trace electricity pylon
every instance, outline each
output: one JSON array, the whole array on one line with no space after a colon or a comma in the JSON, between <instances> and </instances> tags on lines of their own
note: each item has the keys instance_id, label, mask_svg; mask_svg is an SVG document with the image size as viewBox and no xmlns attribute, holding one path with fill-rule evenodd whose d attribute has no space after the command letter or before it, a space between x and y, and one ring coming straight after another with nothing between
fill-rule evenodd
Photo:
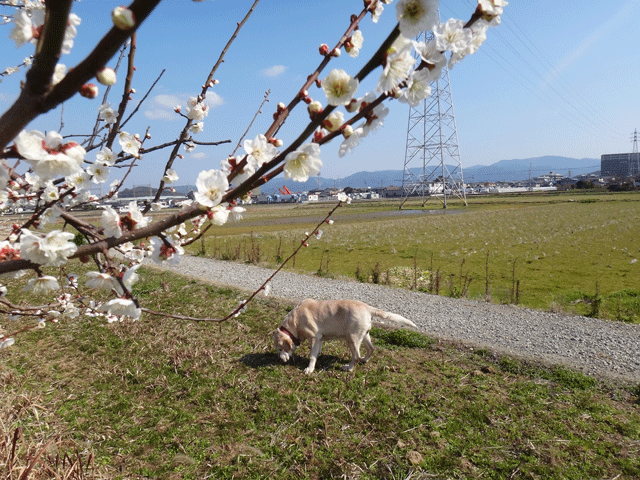
<instances>
[{"instance_id":1,"label":"electricity pylon","mask_svg":"<svg viewBox=\"0 0 640 480\"><path fill-rule=\"evenodd\" d=\"M423 208L429 197L441 199L443 208L447 208L447 197L454 196L460 198L467 205L453 104L450 87L449 71L445 64L440 78L431 83L432 95L415 108L410 106L402 186L403 198L400 208L404 205L409 196L420 196ZM433 40L433 32L422 32L417 40Z\"/></svg>"}]
</instances>

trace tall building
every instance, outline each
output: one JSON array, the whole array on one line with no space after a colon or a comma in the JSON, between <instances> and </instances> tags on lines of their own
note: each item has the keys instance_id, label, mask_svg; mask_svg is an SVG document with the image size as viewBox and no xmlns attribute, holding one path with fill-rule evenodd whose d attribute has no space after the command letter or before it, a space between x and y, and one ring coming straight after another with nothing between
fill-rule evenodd
<instances>
[{"instance_id":1,"label":"tall building","mask_svg":"<svg viewBox=\"0 0 640 480\"><path fill-rule=\"evenodd\" d=\"M606 154L601 156L601 176L607 176L631 177L640 174L640 152L634 152L632 153L628 153Z\"/></svg>"}]
</instances>

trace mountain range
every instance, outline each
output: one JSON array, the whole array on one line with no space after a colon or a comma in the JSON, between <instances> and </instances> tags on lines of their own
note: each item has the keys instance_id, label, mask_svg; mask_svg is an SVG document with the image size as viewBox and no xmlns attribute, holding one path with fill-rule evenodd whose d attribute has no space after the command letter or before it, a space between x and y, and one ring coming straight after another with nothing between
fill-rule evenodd
<instances>
[{"instance_id":1,"label":"mountain range","mask_svg":"<svg viewBox=\"0 0 640 480\"><path fill-rule=\"evenodd\" d=\"M558 156L543 156L523 159L502 160L490 165L479 165L463 168L463 176L466 183L528 180L550 172L559 173L565 176L574 176L600 171L600 160L589 158L578 159ZM362 171L340 179L329 179L321 177L314 177L303 183L287 181L278 177L261 189L266 193L275 192L285 184L292 192L297 192L334 187L343 188L348 186L355 188L377 187L395 185L401 187L404 171L400 170ZM430 165L426 167L427 173L434 172L433 177L439 176L440 165ZM422 167L410 168L415 175L419 175L422 171ZM456 171L454 166L446 166L449 172Z\"/></svg>"},{"instance_id":2,"label":"mountain range","mask_svg":"<svg viewBox=\"0 0 640 480\"><path fill-rule=\"evenodd\" d=\"M463 168L463 176L466 183L528 180L550 172L559 173L565 176L574 176L600 171L600 160L591 158L578 159L559 156L542 156L523 159L502 160L490 165L478 165ZM318 176L311 178L306 182L285 181L283 177L277 177L260 189L265 193L277 193L278 189L285 185L291 192L299 192L336 187L341 188L347 187L358 188L388 186L392 185L401 186L404 172L402 169L367 172L362 171L340 179L331 179ZM174 186L175 194L184 195L197 188L193 185ZM439 165L427 165L427 172L440 170ZM415 175L420 175L422 167L410 168ZM456 170L453 166L447 166L449 172ZM140 196L149 194L142 191L136 193ZM147 193L151 187L135 187L143 188ZM125 198L125 190L119 195ZM433 178L439 174L434 172Z\"/></svg>"}]
</instances>

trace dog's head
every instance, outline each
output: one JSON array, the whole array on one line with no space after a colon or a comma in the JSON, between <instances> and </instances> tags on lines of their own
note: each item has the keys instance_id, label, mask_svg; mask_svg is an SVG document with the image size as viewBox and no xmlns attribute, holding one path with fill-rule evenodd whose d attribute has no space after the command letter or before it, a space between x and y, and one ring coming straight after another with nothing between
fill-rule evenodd
<instances>
[{"instance_id":1,"label":"dog's head","mask_svg":"<svg viewBox=\"0 0 640 480\"><path fill-rule=\"evenodd\" d=\"M292 338L286 333L279 329L276 329L273 334L274 346L278 353L279 358L284 362L288 362L290 358L292 358L295 351L297 347L294 342Z\"/></svg>"}]
</instances>

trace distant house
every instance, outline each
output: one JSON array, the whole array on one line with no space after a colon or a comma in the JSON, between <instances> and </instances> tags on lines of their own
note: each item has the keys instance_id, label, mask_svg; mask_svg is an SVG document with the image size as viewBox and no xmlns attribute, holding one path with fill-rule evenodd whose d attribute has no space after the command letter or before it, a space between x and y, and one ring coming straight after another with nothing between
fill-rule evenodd
<instances>
[{"instance_id":1,"label":"distant house","mask_svg":"<svg viewBox=\"0 0 640 480\"><path fill-rule=\"evenodd\" d=\"M386 198L391 198L402 197L403 195L403 191L402 187L393 185L385 187L381 193L382 196Z\"/></svg>"}]
</instances>

